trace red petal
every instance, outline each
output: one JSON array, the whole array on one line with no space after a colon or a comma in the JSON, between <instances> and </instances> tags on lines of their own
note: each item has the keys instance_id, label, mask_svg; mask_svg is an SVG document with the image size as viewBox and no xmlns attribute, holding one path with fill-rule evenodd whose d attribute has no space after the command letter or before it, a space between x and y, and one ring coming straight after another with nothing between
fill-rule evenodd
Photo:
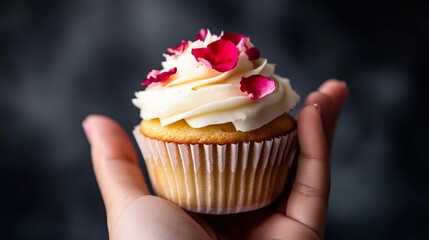
<instances>
[{"instance_id":1,"label":"red petal","mask_svg":"<svg viewBox=\"0 0 429 240\"><path fill-rule=\"evenodd\" d=\"M201 62L207 66L211 68L213 68L211 63L205 59L203 58L198 58L198 61Z\"/></svg>"},{"instance_id":2,"label":"red petal","mask_svg":"<svg viewBox=\"0 0 429 240\"><path fill-rule=\"evenodd\" d=\"M237 64L239 56L238 57L238 52L235 45L231 42L223 39L218 40L211 43L205 48L198 48L192 49L192 53L196 60L202 62L208 66L220 72L225 72L230 70L234 68Z\"/></svg>"},{"instance_id":3,"label":"red petal","mask_svg":"<svg viewBox=\"0 0 429 240\"><path fill-rule=\"evenodd\" d=\"M250 38L242 34L230 33L226 33L222 35L221 39L227 40L230 41L238 47L236 48L240 51L246 51L249 47Z\"/></svg>"},{"instance_id":4,"label":"red petal","mask_svg":"<svg viewBox=\"0 0 429 240\"><path fill-rule=\"evenodd\" d=\"M260 56L260 52L257 48L253 47L248 49L247 49L245 53L247 54L248 58L250 61L258 59Z\"/></svg>"},{"instance_id":5,"label":"red petal","mask_svg":"<svg viewBox=\"0 0 429 240\"><path fill-rule=\"evenodd\" d=\"M142 82L142 85L148 85L154 82L163 82L169 78L169 77L177 72L177 67L167 70L169 71L164 71L162 72L158 70L152 70L147 74L147 78L145 82Z\"/></svg>"},{"instance_id":6,"label":"red petal","mask_svg":"<svg viewBox=\"0 0 429 240\"><path fill-rule=\"evenodd\" d=\"M178 45L178 46L171 48L167 48L167 51L170 53L177 55L181 54L185 50L188 45L189 44L185 41L183 40L182 39L181 44Z\"/></svg>"},{"instance_id":7,"label":"red petal","mask_svg":"<svg viewBox=\"0 0 429 240\"><path fill-rule=\"evenodd\" d=\"M208 33L207 29L203 29L203 27L196 36L195 39L195 41L199 40L204 41L207 35L207 31Z\"/></svg>"},{"instance_id":8,"label":"red petal","mask_svg":"<svg viewBox=\"0 0 429 240\"><path fill-rule=\"evenodd\" d=\"M234 45L238 45L240 43L241 39L246 37L246 36L242 34L230 33L226 33L222 35L221 38L222 39L232 42Z\"/></svg>"},{"instance_id":9,"label":"red petal","mask_svg":"<svg viewBox=\"0 0 429 240\"><path fill-rule=\"evenodd\" d=\"M147 74L147 78L154 78L161 72L158 70L152 70Z\"/></svg>"},{"instance_id":10,"label":"red petal","mask_svg":"<svg viewBox=\"0 0 429 240\"><path fill-rule=\"evenodd\" d=\"M248 77L242 77L241 81L240 82L240 90L245 93L253 100L257 100L262 98L268 95L274 91L276 87L276 83L271 78L260 75L252 75Z\"/></svg>"}]
</instances>

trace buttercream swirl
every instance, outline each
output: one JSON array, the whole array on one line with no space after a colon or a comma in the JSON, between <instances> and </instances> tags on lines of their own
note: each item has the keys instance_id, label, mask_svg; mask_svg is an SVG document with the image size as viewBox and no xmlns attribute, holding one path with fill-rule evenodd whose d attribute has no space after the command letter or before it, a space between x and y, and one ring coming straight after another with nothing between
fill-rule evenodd
<instances>
[{"instance_id":1,"label":"buttercream swirl","mask_svg":"<svg viewBox=\"0 0 429 240\"><path fill-rule=\"evenodd\" d=\"M259 58L251 61L244 51L239 51L237 66L226 72L219 72L199 61L191 53L192 49L205 47L209 44L219 39L223 35L217 36L208 32L204 40L188 41L185 49L179 54L170 55L164 54L166 60L161 64L164 70L177 68L177 72L169 77L166 82L153 82L143 91L136 92L136 97L132 100L134 105L141 109L140 116L146 120L159 118L162 127L184 119L192 128L200 128L205 126L230 122L235 126L236 130L245 132L259 128L283 114L291 110L299 100L298 94L292 89L289 80L275 74L275 65L270 63L264 58ZM261 99L253 100L245 93L240 90L240 82L243 77L248 77L252 75L261 75L271 78L276 84L276 90ZM253 46L249 40L249 45Z\"/></svg>"}]
</instances>

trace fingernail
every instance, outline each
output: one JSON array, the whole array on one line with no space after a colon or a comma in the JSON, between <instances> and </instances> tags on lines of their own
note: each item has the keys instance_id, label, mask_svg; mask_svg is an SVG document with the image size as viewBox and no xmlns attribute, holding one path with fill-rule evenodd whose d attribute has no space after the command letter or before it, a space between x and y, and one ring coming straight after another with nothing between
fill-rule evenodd
<instances>
[{"instance_id":1,"label":"fingernail","mask_svg":"<svg viewBox=\"0 0 429 240\"><path fill-rule=\"evenodd\" d=\"M312 106L314 106L317 110L319 114L320 116L321 114L321 108L320 104L316 103L313 103Z\"/></svg>"},{"instance_id":2,"label":"fingernail","mask_svg":"<svg viewBox=\"0 0 429 240\"><path fill-rule=\"evenodd\" d=\"M344 81L340 81L340 83L343 89L345 95L347 95L348 91L348 87L346 82Z\"/></svg>"},{"instance_id":3,"label":"fingernail","mask_svg":"<svg viewBox=\"0 0 429 240\"><path fill-rule=\"evenodd\" d=\"M91 127L89 122L87 118L82 122L82 126L85 134L89 142L91 141Z\"/></svg>"}]
</instances>

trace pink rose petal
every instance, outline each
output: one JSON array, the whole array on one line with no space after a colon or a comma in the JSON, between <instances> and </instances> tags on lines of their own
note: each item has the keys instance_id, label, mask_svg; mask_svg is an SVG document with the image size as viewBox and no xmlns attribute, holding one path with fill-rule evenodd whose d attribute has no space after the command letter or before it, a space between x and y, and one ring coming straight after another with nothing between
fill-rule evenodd
<instances>
[{"instance_id":1,"label":"pink rose petal","mask_svg":"<svg viewBox=\"0 0 429 240\"><path fill-rule=\"evenodd\" d=\"M200 58L196 59L200 62L201 62L210 68L212 68L212 64L210 62L203 58Z\"/></svg>"},{"instance_id":2,"label":"pink rose petal","mask_svg":"<svg viewBox=\"0 0 429 240\"><path fill-rule=\"evenodd\" d=\"M183 40L180 42L182 43L177 46L172 48L167 48L167 50L168 52L176 55L180 55L185 50L188 45L188 42L187 42Z\"/></svg>"},{"instance_id":3,"label":"pink rose petal","mask_svg":"<svg viewBox=\"0 0 429 240\"><path fill-rule=\"evenodd\" d=\"M167 71L152 70L147 74L147 78L145 82L142 82L141 86L142 85L148 85L155 82L163 82L169 78L169 77L177 72L177 68L175 67L171 69L170 69Z\"/></svg>"},{"instance_id":4,"label":"pink rose petal","mask_svg":"<svg viewBox=\"0 0 429 240\"><path fill-rule=\"evenodd\" d=\"M248 42L250 41L248 37L242 34L230 33L226 33L221 36L221 39L223 39L231 42L236 46L238 51L245 51L247 48Z\"/></svg>"},{"instance_id":5,"label":"pink rose petal","mask_svg":"<svg viewBox=\"0 0 429 240\"><path fill-rule=\"evenodd\" d=\"M233 43L235 44L233 45L238 45L243 38L246 38L246 36L242 34L230 33L226 33L222 35L221 38L222 39L229 41Z\"/></svg>"},{"instance_id":6,"label":"pink rose petal","mask_svg":"<svg viewBox=\"0 0 429 240\"><path fill-rule=\"evenodd\" d=\"M208 33L207 29L203 29L203 27L196 36L195 39L195 41L200 40L204 42L207 35L207 31Z\"/></svg>"},{"instance_id":7,"label":"pink rose petal","mask_svg":"<svg viewBox=\"0 0 429 240\"><path fill-rule=\"evenodd\" d=\"M249 60L254 60L259 58L260 54L259 50L251 45L250 42L250 38L242 34L230 33L226 33L220 38L222 39L230 41L236 45L238 50L240 51L244 51L248 56Z\"/></svg>"},{"instance_id":8,"label":"pink rose petal","mask_svg":"<svg viewBox=\"0 0 429 240\"><path fill-rule=\"evenodd\" d=\"M248 77L242 77L241 81L240 82L240 90L245 93L253 100L257 100L262 98L268 95L273 92L276 88L276 83L271 78L260 75L252 75Z\"/></svg>"},{"instance_id":9,"label":"pink rose petal","mask_svg":"<svg viewBox=\"0 0 429 240\"><path fill-rule=\"evenodd\" d=\"M248 58L250 61L258 59L260 56L260 52L257 48L253 47L248 49L245 52L248 57Z\"/></svg>"},{"instance_id":10,"label":"pink rose petal","mask_svg":"<svg viewBox=\"0 0 429 240\"><path fill-rule=\"evenodd\" d=\"M238 57L238 52L235 45L231 42L223 39L218 40L211 43L205 48L198 48L192 49L192 53L196 60L203 63L212 68L220 72L225 72L230 70L234 68L237 64L239 56Z\"/></svg>"}]
</instances>

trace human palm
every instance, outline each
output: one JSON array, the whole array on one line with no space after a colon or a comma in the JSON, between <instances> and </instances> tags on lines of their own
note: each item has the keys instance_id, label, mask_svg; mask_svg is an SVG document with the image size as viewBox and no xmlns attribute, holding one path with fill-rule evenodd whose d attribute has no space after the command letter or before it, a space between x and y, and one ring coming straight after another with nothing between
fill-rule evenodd
<instances>
[{"instance_id":1,"label":"human palm","mask_svg":"<svg viewBox=\"0 0 429 240\"><path fill-rule=\"evenodd\" d=\"M347 95L347 88L344 82L330 80L322 84L320 88L307 96L306 103L298 117L298 134L300 153L290 171L287 184L282 196L274 203L264 208L258 210L235 214L221 215L199 214L187 212L170 202L150 194L142 174L133 145L124 130L112 120L106 117L93 115L86 118L83 123L84 129L91 146L91 151L95 175L102 194L106 209L109 234L110 239L251 239L322 239L324 235L330 186L329 160L331 147L337 119Z\"/></svg>"}]
</instances>

